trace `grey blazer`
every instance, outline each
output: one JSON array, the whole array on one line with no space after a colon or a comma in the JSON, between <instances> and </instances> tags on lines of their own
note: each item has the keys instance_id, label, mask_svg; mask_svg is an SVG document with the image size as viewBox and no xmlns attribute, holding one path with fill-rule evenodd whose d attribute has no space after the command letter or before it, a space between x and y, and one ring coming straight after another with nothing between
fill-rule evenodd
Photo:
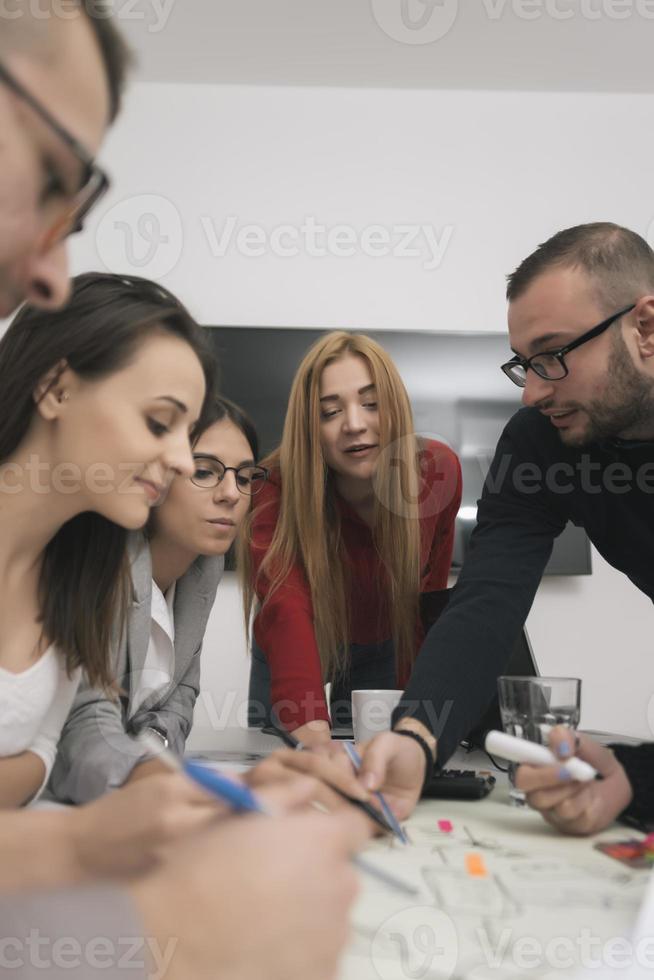
<instances>
[{"instance_id":1,"label":"grey blazer","mask_svg":"<svg viewBox=\"0 0 654 980\"><path fill-rule=\"evenodd\" d=\"M125 633L116 643L114 653L115 676L121 692L120 701L113 701L103 691L92 688L83 679L62 733L48 788L50 795L61 802L85 803L123 784L137 763L148 757L132 737L151 725L167 732L170 748L178 754L182 753L191 727L195 702L199 692L201 651L204 634L224 565L224 558L200 556L177 583L174 602L175 654L174 676L166 689L149 697L133 715L133 701L144 664L150 639L152 578L150 550L142 535L134 535L130 544L133 595Z\"/></svg>"}]
</instances>

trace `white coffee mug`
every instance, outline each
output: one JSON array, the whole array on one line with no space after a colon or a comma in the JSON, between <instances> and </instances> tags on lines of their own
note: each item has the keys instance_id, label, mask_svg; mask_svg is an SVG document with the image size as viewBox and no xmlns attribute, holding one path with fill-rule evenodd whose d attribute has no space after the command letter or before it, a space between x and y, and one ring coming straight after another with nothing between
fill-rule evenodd
<instances>
[{"instance_id":1,"label":"white coffee mug","mask_svg":"<svg viewBox=\"0 0 654 980\"><path fill-rule=\"evenodd\" d=\"M366 742L379 733L390 730L392 713L403 695L403 690L390 690L372 689L352 691L352 712L354 736L356 743Z\"/></svg>"}]
</instances>

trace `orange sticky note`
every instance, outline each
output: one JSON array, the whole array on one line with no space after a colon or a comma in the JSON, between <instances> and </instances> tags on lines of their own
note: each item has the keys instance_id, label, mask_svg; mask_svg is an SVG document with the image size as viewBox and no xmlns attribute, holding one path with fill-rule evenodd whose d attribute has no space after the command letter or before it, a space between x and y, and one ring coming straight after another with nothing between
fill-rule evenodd
<instances>
[{"instance_id":1,"label":"orange sticky note","mask_svg":"<svg viewBox=\"0 0 654 980\"><path fill-rule=\"evenodd\" d=\"M488 873L483 857L477 853L471 853L466 855L465 860L466 869L468 874L474 877L487 877Z\"/></svg>"}]
</instances>

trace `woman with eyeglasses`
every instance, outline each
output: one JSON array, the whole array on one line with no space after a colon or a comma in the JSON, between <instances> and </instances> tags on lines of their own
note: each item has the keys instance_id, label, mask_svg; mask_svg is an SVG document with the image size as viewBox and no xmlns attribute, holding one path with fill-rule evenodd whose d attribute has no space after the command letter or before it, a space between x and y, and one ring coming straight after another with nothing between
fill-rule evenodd
<instances>
[{"instance_id":1,"label":"woman with eyeglasses","mask_svg":"<svg viewBox=\"0 0 654 980\"><path fill-rule=\"evenodd\" d=\"M192 433L194 472L175 476L163 501L153 510L145 536L137 535L133 541L131 572L133 595L125 632L114 651L114 664L121 700L109 698L103 690L83 682L66 723L49 788L61 801L83 803L121 785L166 769L161 762L147 753L135 737L148 729L160 742L181 756L191 726L200 680L200 659L204 635L223 569L224 556L234 544L253 497L265 484L267 471L257 464L258 440L253 424L236 405L224 398L212 397Z\"/></svg>"},{"instance_id":2,"label":"woman with eyeglasses","mask_svg":"<svg viewBox=\"0 0 654 980\"><path fill-rule=\"evenodd\" d=\"M246 609L250 610L256 601L250 692L250 724L265 724L272 707L282 724L309 746L330 742L330 722L348 724L351 690L362 688L399 688L407 679L420 642L419 594L446 588L452 553L455 521L461 498L460 468L456 455L441 442L416 436L408 395L395 365L383 348L364 335L335 332L320 338L303 359L293 382L281 444L265 464L271 469L271 479L255 502L251 523ZM331 682L331 706L326 703L323 686Z\"/></svg>"},{"instance_id":3,"label":"woman with eyeglasses","mask_svg":"<svg viewBox=\"0 0 654 980\"><path fill-rule=\"evenodd\" d=\"M0 343L0 788L0 806L15 807L35 799L49 775L61 729L74 699L82 671L92 684L115 696L112 650L114 631L120 632L129 593L127 533L145 525L154 507L175 475L194 473L188 433L200 416L206 391L213 386L213 370L199 327L172 294L144 280L91 273L75 279L70 306L58 314L23 308Z\"/></svg>"}]
</instances>

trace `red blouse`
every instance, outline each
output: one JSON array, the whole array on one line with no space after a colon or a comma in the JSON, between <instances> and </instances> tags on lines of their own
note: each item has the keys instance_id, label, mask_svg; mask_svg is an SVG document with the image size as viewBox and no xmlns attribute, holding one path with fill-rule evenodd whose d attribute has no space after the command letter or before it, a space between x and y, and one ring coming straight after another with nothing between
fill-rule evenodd
<instances>
[{"instance_id":1,"label":"red blouse","mask_svg":"<svg viewBox=\"0 0 654 980\"><path fill-rule=\"evenodd\" d=\"M282 722L291 730L315 719L329 721L319 654L314 631L311 594L301 563L296 563L272 597L258 613L253 627L256 641L265 654L271 671L271 703L276 706ZM419 502L421 551L421 593L446 588L453 548L455 520L461 501L461 471L457 455L443 443L430 440L424 442L420 455L422 482ZM371 529L341 497L336 496L341 516L343 541L350 565L351 592L349 598L350 618L348 636L352 644L375 644L388 639L391 632L386 595L379 585L384 577L384 570L374 548ZM279 515L282 481L277 470L254 500L251 553L258 598L263 602L268 590L268 581L257 573L272 540ZM417 638L416 653L422 638L421 634ZM397 679L403 686L408 677Z\"/></svg>"}]
</instances>

